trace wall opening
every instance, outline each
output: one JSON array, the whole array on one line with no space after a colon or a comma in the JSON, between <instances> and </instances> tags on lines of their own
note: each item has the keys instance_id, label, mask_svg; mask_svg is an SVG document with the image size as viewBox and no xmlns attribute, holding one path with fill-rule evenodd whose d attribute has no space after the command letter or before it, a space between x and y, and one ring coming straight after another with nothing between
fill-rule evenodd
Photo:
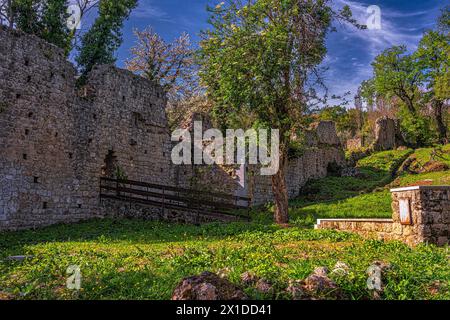
<instances>
[{"instance_id":1,"label":"wall opening","mask_svg":"<svg viewBox=\"0 0 450 320\"><path fill-rule=\"evenodd\" d=\"M102 176L104 177L108 177L113 178L117 167L117 157L114 152L113 150L109 150L107 154L104 159L104 163L101 169L102 171Z\"/></svg>"},{"instance_id":2,"label":"wall opening","mask_svg":"<svg viewBox=\"0 0 450 320\"><path fill-rule=\"evenodd\" d=\"M133 121L135 126L138 127L140 122L143 122L144 121L143 117L140 113L136 112L133 112Z\"/></svg>"}]
</instances>

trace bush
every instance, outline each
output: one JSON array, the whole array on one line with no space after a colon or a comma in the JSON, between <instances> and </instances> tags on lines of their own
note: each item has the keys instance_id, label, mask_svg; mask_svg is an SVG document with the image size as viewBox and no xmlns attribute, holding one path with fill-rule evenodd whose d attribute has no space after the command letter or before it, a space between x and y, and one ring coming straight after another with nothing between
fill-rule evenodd
<instances>
[{"instance_id":1,"label":"bush","mask_svg":"<svg viewBox=\"0 0 450 320\"><path fill-rule=\"evenodd\" d=\"M404 138L408 145L415 147L415 148L420 147L429 146L438 141L437 131L432 129L433 124L431 118L420 115L413 115L404 108L401 108L399 114L400 112L401 125L401 129Z\"/></svg>"}]
</instances>

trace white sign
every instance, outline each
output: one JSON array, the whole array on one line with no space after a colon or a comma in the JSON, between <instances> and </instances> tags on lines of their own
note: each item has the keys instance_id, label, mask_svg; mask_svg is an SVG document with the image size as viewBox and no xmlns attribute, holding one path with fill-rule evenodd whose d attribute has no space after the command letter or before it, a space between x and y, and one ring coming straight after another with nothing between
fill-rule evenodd
<instances>
[{"instance_id":1,"label":"white sign","mask_svg":"<svg viewBox=\"0 0 450 320\"><path fill-rule=\"evenodd\" d=\"M410 225L412 224L411 215L411 210L410 199L400 199L399 202L400 216L400 220L401 224L406 225Z\"/></svg>"}]
</instances>

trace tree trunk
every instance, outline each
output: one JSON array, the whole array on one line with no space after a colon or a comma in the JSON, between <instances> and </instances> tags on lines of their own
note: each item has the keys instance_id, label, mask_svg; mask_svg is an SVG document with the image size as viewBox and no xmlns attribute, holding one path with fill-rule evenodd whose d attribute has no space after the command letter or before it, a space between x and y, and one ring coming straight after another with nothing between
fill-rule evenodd
<instances>
[{"instance_id":1,"label":"tree trunk","mask_svg":"<svg viewBox=\"0 0 450 320\"><path fill-rule=\"evenodd\" d=\"M437 127L438 128L439 138L440 143L444 144L447 143L447 128L445 124L443 115L444 103L441 101L434 101L433 104L434 114Z\"/></svg>"},{"instance_id":2,"label":"tree trunk","mask_svg":"<svg viewBox=\"0 0 450 320\"><path fill-rule=\"evenodd\" d=\"M285 173L287 161L287 154L282 150L280 150L280 166L278 172L272 176L272 189L274 196L275 208L274 219L277 224L285 224L289 223L288 206L288 195L285 176Z\"/></svg>"},{"instance_id":3,"label":"tree trunk","mask_svg":"<svg viewBox=\"0 0 450 320\"><path fill-rule=\"evenodd\" d=\"M411 114L411 115L415 116L416 114L416 110L414 106L413 100L411 98L407 97L405 97L405 102L409 111Z\"/></svg>"}]
</instances>

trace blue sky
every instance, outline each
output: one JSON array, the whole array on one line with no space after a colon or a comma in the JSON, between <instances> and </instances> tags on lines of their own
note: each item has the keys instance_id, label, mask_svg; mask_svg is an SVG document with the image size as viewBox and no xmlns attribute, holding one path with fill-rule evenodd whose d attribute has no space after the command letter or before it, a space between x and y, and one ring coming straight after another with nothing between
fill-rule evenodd
<instances>
[{"instance_id":1,"label":"blue sky","mask_svg":"<svg viewBox=\"0 0 450 320\"><path fill-rule=\"evenodd\" d=\"M341 7L346 4L350 6L355 17L360 23L365 24L368 17L366 10L369 5L378 5L381 10L381 30L357 30L351 26L343 25L338 26L338 31L329 35L327 42L328 54L323 64L330 69L324 74L330 94L340 95L350 90L354 96L361 81L371 77L371 63L374 57L384 49L394 45L406 44L409 50L414 50L417 46L423 32L427 29L434 27L441 8L450 3L450 1L436 0L375 0L361 1L333 0L336 6ZM190 33L194 41L198 41L199 31L208 27L206 5L215 5L223 0L140 0L138 8L134 10L130 18L125 24L123 32L124 36L124 42L117 54L119 67L124 67L124 62L129 56L129 50L133 46L134 38L132 32L134 28L142 29L150 25L164 38L169 41L184 32Z\"/></svg>"}]
</instances>

